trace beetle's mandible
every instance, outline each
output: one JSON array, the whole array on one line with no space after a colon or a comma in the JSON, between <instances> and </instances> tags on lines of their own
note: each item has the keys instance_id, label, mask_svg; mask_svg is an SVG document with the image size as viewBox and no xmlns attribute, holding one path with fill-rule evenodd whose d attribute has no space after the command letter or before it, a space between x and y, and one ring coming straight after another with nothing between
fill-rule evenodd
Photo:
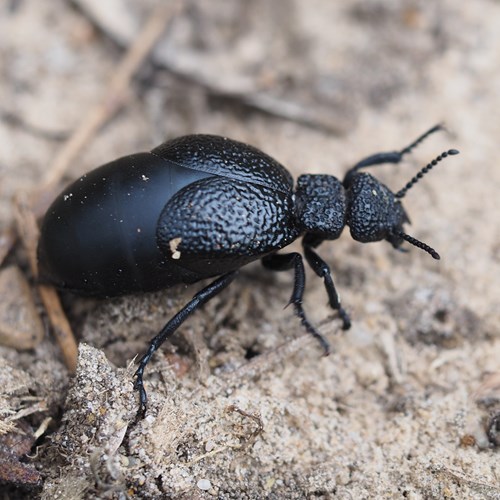
<instances>
[{"instance_id":1,"label":"beetle's mandible","mask_svg":"<svg viewBox=\"0 0 500 500\"><path fill-rule=\"evenodd\" d=\"M318 339L326 354L330 350L327 341L307 319L302 306L305 278L302 254L277 252L301 236L305 260L323 281L330 305L337 312L345 330L351 326L349 316L342 307L328 266L315 250L323 241L337 239L347 225L353 239L364 243L385 240L397 249L405 241L425 251L438 260L439 256L432 248L405 233L402 226L410 221L400 201L409 189L440 160L459 151L451 149L438 156L396 193L361 169L385 163L396 164L425 138L442 127L438 124L402 150L371 155L349 169L342 182L331 175L301 175L295 186L291 175L282 165L256 148L223 137L208 135L190 135L166 142L149 152L130 155L108 163L81 177L59 195L48 210L43 221L38 249L40 280L77 294L105 297L162 289L181 283L190 284L212 277L217 278L196 294L191 301L176 314L152 340L137 369L135 385L140 394L141 412L145 412L147 399L143 383L144 369L155 351L190 315L231 283L240 267L259 258L265 267L275 271L294 270L295 278L290 302L305 329Z\"/></svg>"}]
</instances>

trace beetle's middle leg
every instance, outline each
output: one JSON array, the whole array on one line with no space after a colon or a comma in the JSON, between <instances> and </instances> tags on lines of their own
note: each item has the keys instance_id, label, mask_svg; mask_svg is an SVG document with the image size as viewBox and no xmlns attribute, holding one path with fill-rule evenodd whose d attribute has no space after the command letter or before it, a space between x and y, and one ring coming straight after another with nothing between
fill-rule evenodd
<instances>
[{"instance_id":1,"label":"beetle's middle leg","mask_svg":"<svg viewBox=\"0 0 500 500\"><path fill-rule=\"evenodd\" d=\"M175 332L190 315L228 286L235 278L237 271L233 271L224 275L217 279L197 293L175 316L170 319L162 329L151 341L148 350L142 357L139 362L139 366L135 373L136 380L134 385L135 389L139 391L140 401L140 408L139 412L142 416L145 414L147 403L147 396L143 382L143 376L145 368L154 353L162 344L167 339Z\"/></svg>"},{"instance_id":2,"label":"beetle's middle leg","mask_svg":"<svg viewBox=\"0 0 500 500\"><path fill-rule=\"evenodd\" d=\"M294 286L293 291L290 299L289 304L293 304L295 313L300 319L302 324L306 331L316 338L320 343L326 355L330 354L330 347L328 342L324 337L309 321L306 316L302 306L303 295L305 288L305 271L302 256L298 253L295 252L286 254L273 254L266 256L261 259L263 265L268 269L275 271L283 271L295 269Z\"/></svg>"}]
</instances>

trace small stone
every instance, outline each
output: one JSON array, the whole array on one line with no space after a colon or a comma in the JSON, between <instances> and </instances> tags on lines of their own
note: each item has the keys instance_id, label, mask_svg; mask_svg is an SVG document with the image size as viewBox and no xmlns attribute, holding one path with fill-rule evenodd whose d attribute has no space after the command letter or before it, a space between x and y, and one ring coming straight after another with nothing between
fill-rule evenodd
<instances>
[{"instance_id":1,"label":"small stone","mask_svg":"<svg viewBox=\"0 0 500 500\"><path fill-rule=\"evenodd\" d=\"M200 479L197 483L197 487L202 490L205 491L206 491L210 490L212 486L210 481L207 479Z\"/></svg>"}]
</instances>

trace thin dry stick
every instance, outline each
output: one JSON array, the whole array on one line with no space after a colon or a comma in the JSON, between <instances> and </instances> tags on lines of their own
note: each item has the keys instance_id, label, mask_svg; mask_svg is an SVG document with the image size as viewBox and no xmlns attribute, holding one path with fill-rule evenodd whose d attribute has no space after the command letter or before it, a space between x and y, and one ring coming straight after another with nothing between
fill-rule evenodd
<instances>
[{"instance_id":1,"label":"thin dry stick","mask_svg":"<svg viewBox=\"0 0 500 500\"><path fill-rule=\"evenodd\" d=\"M108 119L109 120L126 101L131 80L134 74L147 56L164 30L167 24L180 10L183 4L182 0L167 2L161 2L151 15L141 32L120 63L115 69L105 95L101 101L89 111L73 134L61 149L46 173L42 183L45 188L49 187L57 183L85 145Z\"/></svg>"},{"instance_id":2,"label":"thin dry stick","mask_svg":"<svg viewBox=\"0 0 500 500\"><path fill-rule=\"evenodd\" d=\"M0 234L0 265L1 265L15 243L16 239L16 235L13 227L6 227Z\"/></svg>"},{"instance_id":3,"label":"thin dry stick","mask_svg":"<svg viewBox=\"0 0 500 500\"><path fill-rule=\"evenodd\" d=\"M249 380L268 371L277 364L290 357L294 354L303 349L309 344L313 342L313 338L308 332L298 337L285 343L273 350L256 357L230 372L219 376L217 380L223 382L224 391L229 387L234 387L239 385L244 381Z\"/></svg>"},{"instance_id":4,"label":"thin dry stick","mask_svg":"<svg viewBox=\"0 0 500 500\"><path fill-rule=\"evenodd\" d=\"M168 23L183 7L183 0L175 0L166 4L162 3L155 9L141 32L120 63L115 69L113 77L102 100L87 113L77 128L63 146L48 169L39 187L34 194L36 211L41 205L45 205L41 211L46 211L46 193L50 193L51 198L55 186L83 148L97 132L120 108L126 101L131 80L134 74L151 50ZM12 231L8 229L0 235L0 264L15 243L16 238L12 237Z\"/></svg>"},{"instance_id":5,"label":"thin dry stick","mask_svg":"<svg viewBox=\"0 0 500 500\"><path fill-rule=\"evenodd\" d=\"M53 327L55 337L62 351L65 363L69 371L73 374L76 369L77 359L77 344L71 328L62 308L59 298L54 288L44 285L38 285L39 293ZM27 194L18 193L15 198L15 211L18 233L27 251L30 265L33 274L37 279L38 273L36 251L37 244L39 236L39 232L34 214L30 206Z\"/></svg>"},{"instance_id":6,"label":"thin dry stick","mask_svg":"<svg viewBox=\"0 0 500 500\"><path fill-rule=\"evenodd\" d=\"M144 28L121 62L115 70L106 94L99 104L92 108L63 147L48 170L42 182L42 189L38 192L49 191L59 181L69 166L85 145L105 122L110 119L126 100L132 76L149 53L164 30L168 21L179 11L183 4L183 0L177 0L168 4L160 4L152 13ZM64 313L58 296L54 288L44 285L38 285L39 292L48 314L57 340L61 348L66 365L70 372L75 372L77 359L77 346L73 333ZM34 277L38 275L37 269L36 246L39 234L35 218L26 194L18 193L15 200L16 208L16 219L19 233L28 252L31 267Z\"/></svg>"}]
</instances>

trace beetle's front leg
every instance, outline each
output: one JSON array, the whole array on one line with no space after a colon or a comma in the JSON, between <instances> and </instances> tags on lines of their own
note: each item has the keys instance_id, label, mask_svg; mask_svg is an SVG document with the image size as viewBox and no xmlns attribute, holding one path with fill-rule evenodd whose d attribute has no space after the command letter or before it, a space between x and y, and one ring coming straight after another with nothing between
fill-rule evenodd
<instances>
[{"instance_id":1,"label":"beetle's front leg","mask_svg":"<svg viewBox=\"0 0 500 500\"><path fill-rule=\"evenodd\" d=\"M295 313L300 318L301 323L308 333L315 337L320 343L326 356L330 353L330 347L328 342L324 337L309 321L306 316L302 306L303 295L305 287L305 271L301 254L294 252L287 254L274 254L266 256L262 259L263 266L274 271L283 271L295 269L294 286L292 294L290 299L289 304L293 304Z\"/></svg>"}]
</instances>

